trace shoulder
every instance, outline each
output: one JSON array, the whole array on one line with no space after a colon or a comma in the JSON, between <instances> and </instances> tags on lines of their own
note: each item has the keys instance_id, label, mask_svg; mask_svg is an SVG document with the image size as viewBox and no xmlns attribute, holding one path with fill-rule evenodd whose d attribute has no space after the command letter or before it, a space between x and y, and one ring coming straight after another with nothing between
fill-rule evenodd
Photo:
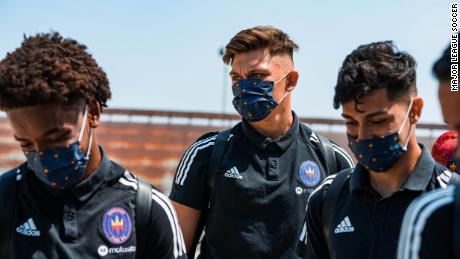
<instances>
[{"instance_id":1,"label":"shoulder","mask_svg":"<svg viewBox=\"0 0 460 259\"><path fill-rule=\"evenodd\" d=\"M435 166L433 172L433 178L435 178L436 184L438 186L442 188L445 188L450 184L460 181L460 176L452 172L443 166L438 163L435 163Z\"/></svg>"},{"instance_id":2,"label":"shoulder","mask_svg":"<svg viewBox=\"0 0 460 259\"><path fill-rule=\"evenodd\" d=\"M156 231L151 232L157 239L161 237L164 242L171 243L173 246L175 258L184 254L185 254L185 246L175 210L168 197L156 189L152 184L152 188L151 195L152 203L149 221L150 227ZM125 185L129 186L137 192L138 190L138 178L126 170L122 177L118 180Z\"/></svg>"},{"instance_id":3,"label":"shoulder","mask_svg":"<svg viewBox=\"0 0 460 259\"><path fill-rule=\"evenodd\" d=\"M336 143L330 139L316 132L304 124L300 124L301 130L301 137L304 141L309 143L313 146L318 150L323 149L324 139L327 139L330 143L330 145L338 161L349 167L354 167L354 163L353 160L346 150Z\"/></svg>"},{"instance_id":4,"label":"shoulder","mask_svg":"<svg viewBox=\"0 0 460 259\"><path fill-rule=\"evenodd\" d=\"M450 228L452 223L446 217L451 215L451 213L445 213L449 207L454 203L455 197L455 189L459 187L451 185L446 188L440 188L426 193L420 196L413 201L408 208L405 213L401 228L398 249L398 258L410 258L410 254L418 253L416 252L422 246L424 231L428 229L434 229L429 226L431 225L436 226L438 232L440 224L444 224Z\"/></svg>"},{"instance_id":5,"label":"shoulder","mask_svg":"<svg viewBox=\"0 0 460 259\"><path fill-rule=\"evenodd\" d=\"M325 178L321 184L313 191L309 197L308 202L313 204L316 203L322 206L327 193L329 192L330 188L340 188L339 195L342 191L344 186L347 185L352 174L353 174L354 168L348 168L337 173L329 176ZM341 185L335 185L339 183Z\"/></svg>"},{"instance_id":6,"label":"shoulder","mask_svg":"<svg viewBox=\"0 0 460 259\"><path fill-rule=\"evenodd\" d=\"M0 181L12 181L14 178L16 181L20 181L27 170L27 167L25 162L17 167L11 169L3 173L0 173Z\"/></svg>"},{"instance_id":7,"label":"shoulder","mask_svg":"<svg viewBox=\"0 0 460 259\"><path fill-rule=\"evenodd\" d=\"M336 176L336 173L325 178L321 184L311 193L308 199L308 206L310 206L310 202L312 204L322 204L325 196L330 186L334 180Z\"/></svg>"}]
</instances>

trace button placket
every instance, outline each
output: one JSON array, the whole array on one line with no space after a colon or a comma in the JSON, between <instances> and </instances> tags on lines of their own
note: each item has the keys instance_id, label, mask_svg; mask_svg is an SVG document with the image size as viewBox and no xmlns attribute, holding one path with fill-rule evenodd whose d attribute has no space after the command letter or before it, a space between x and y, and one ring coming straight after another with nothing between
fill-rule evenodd
<instances>
[{"instance_id":1,"label":"button placket","mask_svg":"<svg viewBox=\"0 0 460 259\"><path fill-rule=\"evenodd\" d=\"M72 203L67 203L64 205L63 218L63 223L65 236L70 239L76 239L77 237L78 232L77 221L77 213L75 207Z\"/></svg>"},{"instance_id":2,"label":"button placket","mask_svg":"<svg viewBox=\"0 0 460 259\"><path fill-rule=\"evenodd\" d=\"M269 157L268 160L268 179L271 180L275 180L279 178L279 159L276 157Z\"/></svg>"}]
</instances>

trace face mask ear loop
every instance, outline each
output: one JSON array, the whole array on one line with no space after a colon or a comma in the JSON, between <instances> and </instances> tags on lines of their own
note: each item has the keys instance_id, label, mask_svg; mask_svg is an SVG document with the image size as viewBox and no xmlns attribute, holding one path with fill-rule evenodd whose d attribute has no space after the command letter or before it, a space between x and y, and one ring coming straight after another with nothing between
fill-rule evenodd
<instances>
[{"instance_id":1,"label":"face mask ear loop","mask_svg":"<svg viewBox=\"0 0 460 259\"><path fill-rule=\"evenodd\" d=\"M85 160L89 160L90 154L91 154L92 140L93 137L92 132L92 128L90 128L89 145L88 143L87 151L87 155L85 156Z\"/></svg>"},{"instance_id":2,"label":"face mask ear loop","mask_svg":"<svg viewBox=\"0 0 460 259\"><path fill-rule=\"evenodd\" d=\"M398 135L400 135L407 119L408 119L412 106L413 102L413 101L412 97L411 99L408 110L405 116L405 118L402 123L399 130L398 131ZM412 124L409 129L409 132L406 140L402 148L405 150L407 150L407 146L410 139L411 134L412 130Z\"/></svg>"},{"instance_id":3,"label":"face mask ear loop","mask_svg":"<svg viewBox=\"0 0 460 259\"><path fill-rule=\"evenodd\" d=\"M83 136L83 134L85 127L86 121L87 119L88 107L89 106L85 105L85 110L83 116L83 122L81 128L79 137L78 141L80 144Z\"/></svg>"},{"instance_id":4,"label":"face mask ear loop","mask_svg":"<svg viewBox=\"0 0 460 259\"><path fill-rule=\"evenodd\" d=\"M87 117L88 113L88 105L85 105L85 109L83 117L83 121L80 133L79 139L79 143L81 143L81 142L83 135L84 130L86 126ZM90 126L89 143L88 141L87 153L85 157L85 160L89 160L90 154L91 154L92 138L92 129Z\"/></svg>"},{"instance_id":5,"label":"face mask ear loop","mask_svg":"<svg viewBox=\"0 0 460 259\"><path fill-rule=\"evenodd\" d=\"M281 103L290 92L286 92L283 97L282 97L278 103L279 105Z\"/></svg>"},{"instance_id":6,"label":"face mask ear loop","mask_svg":"<svg viewBox=\"0 0 460 259\"><path fill-rule=\"evenodd\" d=\"M275 85L277 84L284 79L290 72L287 73L280 79L273 84Z\"/></svg>"},{"instance_id":7,"label":"face mask ear loop","mask_svg":"<svg viewBox=\"0 0 460 259\"><path fill-rule=\"evenodd\" d=\"M287 91L284 95L280 100L278 103L279 104L281 103L290 92ZM273 84L275 85L284 79L290 72L287 73L280 79Z\"/></svg>"}]
</instances>

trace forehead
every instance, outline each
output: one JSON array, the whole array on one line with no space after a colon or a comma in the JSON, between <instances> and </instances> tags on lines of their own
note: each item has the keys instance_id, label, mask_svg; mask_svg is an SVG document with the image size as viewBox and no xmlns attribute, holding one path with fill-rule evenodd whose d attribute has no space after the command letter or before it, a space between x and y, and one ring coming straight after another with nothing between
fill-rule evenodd
<instances>
[{"instance_id":1,"label":"forehead","mask_svg":"<svg viewBox=\"0 0 460 259\"><path fill-rule=\"evenodd\" d=\"M405 100L395 101L388 99L387 90L385 89L378 89L374 90L367 95L358 100L358 105L355 105L356 102L353 100L347 102L343 104L343 115L347 115L355 118L365 117L369 115L373 116L380 114L390 114L394 115L403 111L407 111L408 100L407 103Z\"/></svg>"},{"instance_id":2,"label":"forehead","mask_svg":"<svg viewBox=\"0 0 460 259\"><path fill-rule=\"evenodd\" d=\"M388 98L386 89L378 89L371 92L367 95L359 99L357 106L355 100L351 100L343 104L343 110L345 114L360 114L364 115L376 112L381 111L387 108L391 103ZM359 110L357 112L356 108Z\"/></svg>"},{"instance_id":3,"label":"forehead","mask_svg":"<svg viewBox=\"0 0 460 259\"><path fill-rule=\"evenodd\" d=\"M293 63L288 55L277 55L271 56L268 48L262 48L258 49L249 51L236 54L232 62L232 72L239 73L243 73L251 70L260 69L267 69L280 68L284 66L288 66L289 62Z\"/></svg>"},{"instance_id":4,"label":"forehead","mask_svg":"<svg viewBox=\"0 0 460 259\"><path fill-rule=\"evenodd\" d=\"M64 125L75 124L78 122L78 116L81 109L78 105L67 105L55 103L43 104L31 106L12 109L7 111L6 113L14 132L18 136L29 136L38 134L54 127L60 127Z\"/></svg>"}]
</instances>

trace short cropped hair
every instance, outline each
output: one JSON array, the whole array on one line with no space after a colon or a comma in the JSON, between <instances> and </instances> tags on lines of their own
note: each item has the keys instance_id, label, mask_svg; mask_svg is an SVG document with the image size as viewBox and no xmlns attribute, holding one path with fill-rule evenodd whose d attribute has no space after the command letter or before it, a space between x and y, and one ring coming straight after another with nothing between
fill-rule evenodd
<instances>
[{"instance_id":1,"label":"short cropped hair","mask_svg":"<svg viewBox=\"0 0 460 259\"><path fill-rule=\"evenodd\" d=\"M441 81L450 80L451 78L451 64L455 64L454 63L458 64L458 60L457 62L451 62L451 48L450 46L446 48L441 57L437 60L433 66L433 73L436 77L437 79Z\"/></svg>"},{"instance_id":2,"label":"short cropped hair","mask_svg":"<svg viewBox=\"0 0 460 259\"><path fill-rule=\"evenodd\" d=\"M293 61L293 52L298 50L298 45L292 41L286 33L276 28L269 26L259 26L243 30L236 34L225 47L225 52L223 56L223 62L226 64L231 64L236 54L242 53L263 48L268 48L270 55L288 54Z\"/></svg>"},{"instance_id":3,"label":"short cropped hair","mask_svg":"<svg viewBox=\"0 0 460 259\"><path fill-rule=\"evenodd\" d=\"M86 51L87 47L72 39L64 39L58 32L43 34L39 34L29 37L25 37L20 47L15 50L0 61L0 109L5 110L41 104L57 102L70 104L78 99L94 100L100 103L101 107L106 107L107 100L112 96L106 74L98 65L92 56Z\"/></svg>"},{"instance_id":4,"label":"short cropped hair","mask_svg":"<svg viewBox=\"0 0 460 259\"><path fill-rule=\"evenodd\" d=\"M412 56L405 52L399 51L391 41L383 41L360 46L347 56L344 61L338 75L337 83L335 87L335 94L333 104L334 108L337 109L346 102L354 100L356 110L361 98L378 89L386 89L389 100L394 101L401 100L405 97L409 97L410 93L417 93L416 82L416 62Z\"/></svg>"}]
</instances>

